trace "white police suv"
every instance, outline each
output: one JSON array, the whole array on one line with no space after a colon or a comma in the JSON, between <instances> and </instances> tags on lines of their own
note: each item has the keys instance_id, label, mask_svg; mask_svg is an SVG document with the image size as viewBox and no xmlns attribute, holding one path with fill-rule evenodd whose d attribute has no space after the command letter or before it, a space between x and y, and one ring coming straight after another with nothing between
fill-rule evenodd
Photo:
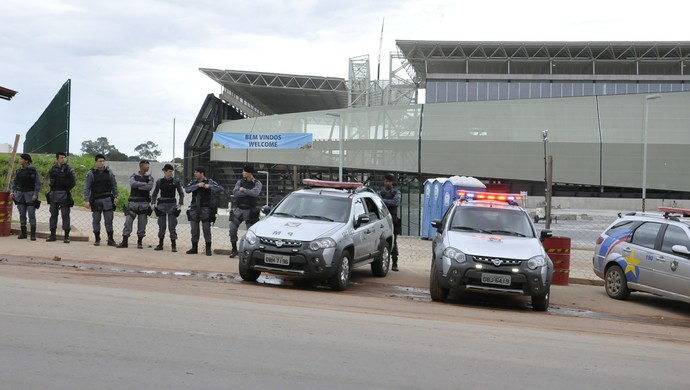
<instances>
[{"instance_id":1,"label":"white police suv","mask_svg":"<svg viewBox=\"0 0 690 390\"><path fill-rule=\"evenodd\" d=\"M262 272L295 276L310 279L327 281L333 290L341 291L347 288L352 268L370 264L374 276L383 277L388 273L390 262L390 252L393 236L392 218L381 198L373 191L359 183L325 181L305 179L304 184L310 187L292 192L280 201L273 210L266 209L267 216L250 227L240 242L239 259L239 273L243 280L256 281Z\"/></svg>"},{"instance_id":2,"label":"white police suv","mask_svg":"<svg viewBox=\"0 0 690 390\"><path fill-rule=\"evenodd\" d=\"M432 243L432 262L430 274L430 294L433 301L445 301L450 291L475 290L493 293L530 295L534 311L546 311L549 306L549 297L553 271L553 265L542 245L542 240L552 235L548 229L538 234L528 214L516 202L521 199L521 195L474 192L459 192L460 198L451 205L442 219L431 221L437 232Z\"/></svg>"}]
</instances>

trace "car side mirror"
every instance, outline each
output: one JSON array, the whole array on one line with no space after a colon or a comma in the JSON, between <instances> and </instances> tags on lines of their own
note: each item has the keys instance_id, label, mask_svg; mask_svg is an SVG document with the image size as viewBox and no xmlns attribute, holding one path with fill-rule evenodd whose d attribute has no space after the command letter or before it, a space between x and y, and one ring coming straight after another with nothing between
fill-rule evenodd
<instances>
[{"instance_id":1,"label":"car side mirror","mask_svg":"<svg viewBox=\"0 0 690 390\"><path fill-rule=\"evenodd\" d=\"M443 231L442 226L441 220L432 220L431 222L431 226L435 228L439 233Z\"/></svg>"},{"instance_id":2,"label":"car side mirror","mask_svg":"<svg viewBox=\"0 0 690 390\"><path fill-rule=\"evenodd\" d=\"M270 205L265 205L261 207L261 211L264 215L268 215L270 213L271 209Z\"/></svg>"},{"instance_id":3,"label":"car side mirror","mask_svg":"<svg viewBox=\"0 0 690 390\"><path fill-rule=\"evenodd\" d=\"M370 217L366 214L362 214L357 217L357 226L361 226L363 224L369 223L370 221Z\"/></svg>"},{"instance_id":4,"label":"car side mirror","mask_svg":"<svg viewBox=\"0 0 690 390\"><path fill-rule=\"evenodd\" d=\"M552 230L546 229L545 229L540 232L540 241L544 241L547 238L549 238L553 236L553 234Z\"/></svg>"},{"instance_id":5,"label":"car side mirror","mask_svg":"<svg viewBox=\"0 0 690 390\"><path fill-rule=\"evenodd\" d=\"M685 257L690 256L690 251L686 246L682 245L673 245L672 247L672 251L675 253L681 254L687 256Z\"/></svg>"}]
</instances>

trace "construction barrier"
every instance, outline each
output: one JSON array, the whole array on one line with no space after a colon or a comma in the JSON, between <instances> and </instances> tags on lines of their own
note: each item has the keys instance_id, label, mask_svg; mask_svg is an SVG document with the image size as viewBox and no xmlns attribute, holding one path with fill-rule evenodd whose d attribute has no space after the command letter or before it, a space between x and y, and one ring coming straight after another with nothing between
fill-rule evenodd
<instances>
[{"instance_id":1,"label":"construction barrier","mask_svg":"<svg viewBox=\"0 0 690 390\"><path fill-rule=\"evenodd\" d=\"M5 237L11 235L11 223L12 217L13 203L10 197L10 192L0 192L0 237Z\"/></svg>"},{"instance_id":2,"label":"construction barrier","mask_svg":"<svg viewBox=\"0 0 690 390\"><path fill-rule=\"evenodd\" d=\"M554 265L554 269L552 283L554 285L568 285L569 278L570 264L571 237L550 237L545 239L542 243L549 257L552 261Z\"/></svg>"}]
</instances>

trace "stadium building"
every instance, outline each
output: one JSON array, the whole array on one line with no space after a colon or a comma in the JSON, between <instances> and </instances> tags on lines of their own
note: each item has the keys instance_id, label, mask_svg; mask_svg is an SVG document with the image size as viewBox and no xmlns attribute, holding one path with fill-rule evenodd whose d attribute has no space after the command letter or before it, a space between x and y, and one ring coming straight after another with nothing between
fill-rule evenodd
<instances>
[{"instance_id":1,"label":"stadium building","mask_svg":"<svg viewBox=\"0 0 690 390\"><path fill-rule=\"evenodd\" d=\"M390 55L387 81L371 76L368 56L350 58L349 79L313 76L210 69L199 69L222 87L219 97L209 93L185 142L185 176L191 177L194 165L209 165L212 177L231 187L245 162L255 163L269 181L269 203L274 203L308 176L337 180L341 166L347 180L363 181L379 187L384 173L396 172L403 183L420 185L428 178L456 175L476 176L490 188L544 195L546 155L553 156L554 196L641 197L643 165L646 161L647 198L690 198L690 178L682 173L690 164L687 152L690 142L690 42L463 42L398 40L396 52ZM313 134L313 143L308 150L275 150L225 148L214 143L214 133ZM419 104L419 95L425 92L425 103Z\"/></svg>"}]
</instances>

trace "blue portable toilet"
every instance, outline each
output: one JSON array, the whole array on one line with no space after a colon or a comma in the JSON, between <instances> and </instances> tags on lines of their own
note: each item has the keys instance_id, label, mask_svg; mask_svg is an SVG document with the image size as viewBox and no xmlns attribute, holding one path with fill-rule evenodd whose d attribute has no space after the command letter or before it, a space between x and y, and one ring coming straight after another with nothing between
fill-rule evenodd
<instances>
[{"instance_id":1,"label":"blue portable toilet","mask_svg":"<svg viewBox=\"0 0 690 390\"><path fill-rule=\"evenodd\" d=\"M453 181L453 177L450 178L442 184L442 201L440 214L442 218L454 200L457 198L455 190L455 186Z\"/></svg>"},{"instance_id":2,"label":"blue portable toilet","mask_svg":"<svg viewBox=\"0 0 690 390\"><path fill-rule=\"evenodd\" d=\"M420 237L423 239L429 239L431 236L430 232L431 228L432 212L432 201L433 185L436 180L435 177L431 179L427 179L424 183L424 192L422 208L422 220L420 226Z\"/></svg>"},{"instance_id":3,"label":"blue portable toilet","mask_svg":"<svg viewBox=\"0 0 690 390\"><path fill-rule=\"evenodd\" d=\"M453 176L448 180L453 183L453 190L454 195L453 199L458 199L457 191L463 190L481 192L486 192L486 185L479 180L473 177L461 176Z\"/></svg>"},{"instance_id":4,"label":"blue portable toilet","mask_svg":"<svg viewBox=\"0 0 690 390\"><path fill-rule=\"evenodd\" d=\"M441 219L443 216L442 212L443 204L443 187L444 183L448 181L448 178L444 178L440 177L442 178L437 178L433 184L431 197L432 199L432 206L430 222L434 220ZM429 237L432 238L436 233L436 229L430 226L429 231Z\"/></svg>"}]
</instances>

